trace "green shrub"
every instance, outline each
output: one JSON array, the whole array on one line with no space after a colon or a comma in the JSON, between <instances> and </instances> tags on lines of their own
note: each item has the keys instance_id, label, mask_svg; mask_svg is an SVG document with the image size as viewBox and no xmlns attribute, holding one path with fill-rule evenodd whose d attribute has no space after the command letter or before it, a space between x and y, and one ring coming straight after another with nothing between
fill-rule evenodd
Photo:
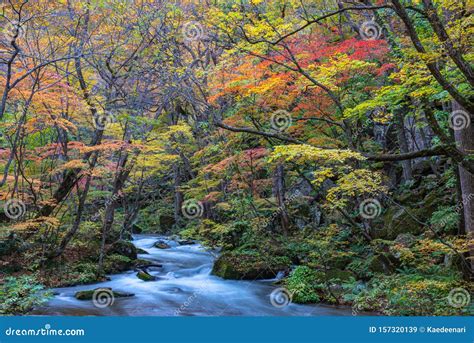
<instances>
[{"instance_id":1,"label":"green shrub","mask_svg":"<svg viewBox=\"0 0 474 343\"><path fill-rule=\"evenodd\" d=\"M321 301L318 295L318 291L320 288L318 284L321 279L321 275L317 272L306 266L298 266L290 275L286 280L286 286L288 290L293 296L292 300L297 303L313 303Z\"/></svg>"},{"instance_id":2,"label":"green shrub","mask_svg":"<svg viewBox=\"0 0 474 343\"><path fill-rule=\"evenodd\" d=\"M42 291L44 287L36 282L34 277L30 276L21 276L19 277L7 277L4 284L0 286L0 314L23 314L29 312L36 306L40 305L46 301L51 297L51 293Z\"/></svg>"}]
</instances>

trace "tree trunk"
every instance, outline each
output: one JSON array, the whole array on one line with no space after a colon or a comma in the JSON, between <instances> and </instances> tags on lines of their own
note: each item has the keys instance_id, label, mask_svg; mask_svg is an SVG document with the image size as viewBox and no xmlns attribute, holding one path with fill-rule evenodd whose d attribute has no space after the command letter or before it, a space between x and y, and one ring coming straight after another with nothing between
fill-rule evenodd
<instances>
[{"instance_id":1,"label":"tree trunk","mask_svg":"<svg viewBox=\"0 0 474 343\"><path fill-rule=\"evenodd\" d=\"M126 153L120 157L117 167L117 172L114 181L112 195L109 203L106 205L102 233L101 247L99 257L99 270L102 270L103 265L103 261L105 253L105 245L107 238L108 233L111 231L114 219L115 209L120 192L130 172L130 168L126 169L125 167L127 163L128 154Z\"/></svg>"},{"instance_id":2,"label":"tree trunk","mask_svg":"<svg viewBox=\"0 0 474 343\"><path fill-rule=\"evenodd\" d=\"M276 167L275 174L273 180L274 185L273 190L274 195L277 201L279 216L283 234L288 236L289 226L289 218L286 207L285 200L285 195L284 172L284 168L282 164L280 164Z\"/></svg>"},{"instance_id":3,"label":"tree trunk","mask_svg":"<svg viewBox=\"0 0 474 343\"><path fill-rule=\"evenodd\" d=\"M461 166L459 168L459 175L462 197L463 213L465 225L465 232L468 236L468 240L473 238L474 232L474 175L472 174ZM471 123L466 128L457 130L454 131L454 136L458 147L462 152L472 154L474 150L474 128L473 115L464 110L457 102L453 101L452 111L462 111L471 117ZM473 277L474 267L474 246L470 244L469 249L471 271L470 276Z\"/></svg>"},{"instance_id":4,"label":"tree trunk","mask_svg":"<svg viewBox=\"0 0 474 343\"><path fill-rule=\"evenodd\" d=\"M181 209L183 201L183 195L181 191L180 192L181 178L180 166L177 163L174 167L174 218L176 223L178 223L181 217Z\"/></svg>"},{"instance_id":5,"label":"tree trunk","mask_svg":"<svg viewBox=\"0 0 474 343\"><path fill-rule=\"evenodd\" d=\"M397 129L397 136L401 154L402 153L409 153L408 142L405 133L404 117L403 112L404 114L404 108L397 113L395 113L394 117L396 121ZM412 175L412 170L411 159L401 161L403 172L403 177L406 182L412 180L413 176Z\"/></svg>"}]
</instances>

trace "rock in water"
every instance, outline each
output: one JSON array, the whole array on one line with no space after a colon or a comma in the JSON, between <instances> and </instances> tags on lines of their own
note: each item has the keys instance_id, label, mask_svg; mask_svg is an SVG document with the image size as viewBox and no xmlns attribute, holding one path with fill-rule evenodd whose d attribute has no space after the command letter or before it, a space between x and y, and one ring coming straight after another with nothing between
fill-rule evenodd
<instances>
[{"instance_id":1,"label":"rock in water","mask_svg":"<svg viewBox=\"0 0 474 343\"><path fill-rule=\"evenodd\" d=\"M98 288L91 290L79 291L75 293L75 298L79 300L91 300L94 298L94 294L98 294L102 292L106 292L110 294L111 292L115 298L124 297L130 297L136 295L132 293L121 292L117 291L113 291L112 288L104 287L100 287L102 288Z\"/></svg>"},{"instance_id":2,"label":"rock in water","mask_svg":"<svg viewBox=\"0 0 474 343\"><path fill-rule=\"evenodd\" d=\"M136 248L137 254L150 254L145 250L140 248Z\"/></svg>"},{"instance_id":3,"label":"rock in water","mask_svg":"<svg viewBox=\"0 0 474 343\"><path fill-rule=\"evenodd\" d=\"M138 278L144 281L155 281L156 279L156 277L149 274L143 271L140 271L136 274Z\"/></svg>"},{"instance_id":4,"label":"rock in water","mask_svg":"<svg viewBox=\"0 0 474 343\"><path fill-rule=\"evenodd\" d=\"M165 242L163 241L156 241L158 242L154 243L154 247L156 248L163 249L167 249L171 248L171 246Z\"/></svg>"}]
</instances>

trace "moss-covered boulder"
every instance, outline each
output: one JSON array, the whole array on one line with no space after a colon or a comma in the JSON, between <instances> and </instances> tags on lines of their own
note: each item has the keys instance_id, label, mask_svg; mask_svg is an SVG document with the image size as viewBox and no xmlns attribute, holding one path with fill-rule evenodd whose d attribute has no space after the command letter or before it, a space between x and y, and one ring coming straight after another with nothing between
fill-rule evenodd
<instances>
[{"instance_id":1,"label":"moss-covered boulder","mask_svg":"<svg viewBox=\"0 0 474 343\"><path fill-rule=\"evenodd\" d=\"M397 236L394 242L394 243L402 246L406 248L410 248L414 246L415 245L417 240L415 236L413 234L407 233L402 233Z\"/></svg>"},{"instance_id":2,"label":"moss-covered boulder","mask_svg":"<svg viewBox=\"0 0 474 343\"><path fill-rule=\"evenodd\" d=\"M152 245L156 248L161 249L168 249L172 247L167 243L163 241L158 241Z\"/></svg>"},{"instance_id":3,"label":"moss-covered boulder","mask_svg":"<svg viewBox=\"0 0 474 343\"><path fill-rule=\"evenodd\" d=\"M372 238L380 238L392 240L396 239L400 234L407 234L418 235L426 231L425 223L429 222L433 213L441 206L448 206L454 202L455 195L450 192L446 192L444 187L439 187L442 182L437 182L431 177L423 177L417 187L406 190L400 194L395 194L395 201L397 204L384 209L384 214L375 221L371 231ZM444 176L442 180L448 181L447 176Z\"/></svg>"},{"instance_id":4,"label":"moss-covered boulder","mask_svg":"<svg viewBox=\"0 0 474 343\"><path fill-rule=\"evenodd\" d=\"M111 294L115 298L126 297L130 297L135 295L132 293L123 292L117 291L112 290L112 288L105 287L101 287L91 290L79 291L75 293L75 298L79 300L91 300L96 297L100 296L102 294Z\"/></svg>"},{"instance_id":5,"label":"moss-covered boulder","mask_svg":"<svg viewBox=\"0 0 474 343\"><path fill-rule=\"evenodd\" d=\"M110 274L118 273L131 269L134 265L134 260L132 260L126 256L119 254L112 254L114 255L109 255L105 257L104 264L104 269L105 273Z\"/></svg>"},{"instance_id":6,"label":"moss-covered boulder","mask_svg":"<svg viewBox=\"0 0 474 343\"><path fill-rule=\"evenodd\" d=\"M119 240L119 241L114 242L111 246L108 251L109 254L117 254L125 256L132 260L136 259L137 257L137 252L136 248L131 242L123 240Z\"/></svg>"},{"instance_id":7,"label":"moss-covered boulder","mask_svg":"<svg viewBox=\"0 0 474 343\"><path fill-rule=\"evenodd\" d=\"M159 218L159 223L160 231L165 233L171 231L176 222L174 217L173 216L165 215L161 215Z\"/></svg>"},{"instance_id":8,"label":"moss-covered boulder","mask_svg":"<svg viewBox=\"0 0 474 343\"><path fill-rule=\"evenodd\" d=\"M402 233L419 234L423 232L424 228L417 219L425 217L422 210L412 210L408 212L403 208L393 206L387 210L383 217L383 223L371 230L371 235L375 238L395 239L398 235Z\"/></svg>"},{"instance_id":9,"label":"moss-covered boulder","mask_svg":"<svg viewBox=\"0 0 474 343\"><path fill-rule=\"evenodd\" d=\"M391 274L395 271L395 267L393 261L386 255L388 254L377 254L368 258L368 270L373 273Z\"/></svg>"},{"instance_id":10,"label":"moss-covered boulder","mask_svg":"<svg viewBox=\"0 0 474 343\"><path fill-rule=\"evenodd\" d=\"M148 274L148 273L141 270L135 275L138 277L138 278L144 281L155 281L156 279L156 277L152 275Z\"/></svg>"},{"instance_id":11,"label":"moss-covered boulder","mask_svg":"<svg viewBox=\"0 0 474 343\"><path fill-rule=\"evenodd\" d=\"M291 263L289 257L279 256L270 256L261 254L257 252L247 252L243 253L239 252L228 252L221 255L215 262L212 272L213 275L219 276L225 279L247 280L266 279L273 278L277 275L279 271L283 271L288 270Z\"/></svg>"}]
</instances>

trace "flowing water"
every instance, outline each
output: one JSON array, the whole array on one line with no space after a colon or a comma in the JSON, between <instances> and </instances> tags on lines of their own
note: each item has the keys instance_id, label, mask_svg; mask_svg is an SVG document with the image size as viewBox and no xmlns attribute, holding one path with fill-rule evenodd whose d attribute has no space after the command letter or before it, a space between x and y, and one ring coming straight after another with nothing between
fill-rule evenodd
<instances>
[{"instance_id":1,"label":"flowing water","mask_svg":"<svg viewBox=\"0 0 474 343\"><path fill-rule=\"evenodd\" d=\"M273 280L251 281L242 281L226 280L210 274L215 256L198 244L181 245L164 237L144 235L135 235L133 242L139 248L146 250L150 254L140 254L139 258L162 264L162 268L150 268L149 273L157 277L156 281L143 281L136 277L136 271L131 271L110 276L110 280L96 284L54 289L55 296L47 303L33 312L38 315L44 315L151 316L308 316L333 315L351 315L351 310L346 307L341 307L318 305L300 305L291 303L282 307L273 307L270 295L278 286L273 285ZM77 300L74 296L77 291L91 290L98 287L110 287L115 291L134 293L133 297L115 298L112 304L104 308L97 308L91 300ZM153 248L153 244L159 240L167 242L172 248L166 249Z\"/></svg>"}]
</instances>

